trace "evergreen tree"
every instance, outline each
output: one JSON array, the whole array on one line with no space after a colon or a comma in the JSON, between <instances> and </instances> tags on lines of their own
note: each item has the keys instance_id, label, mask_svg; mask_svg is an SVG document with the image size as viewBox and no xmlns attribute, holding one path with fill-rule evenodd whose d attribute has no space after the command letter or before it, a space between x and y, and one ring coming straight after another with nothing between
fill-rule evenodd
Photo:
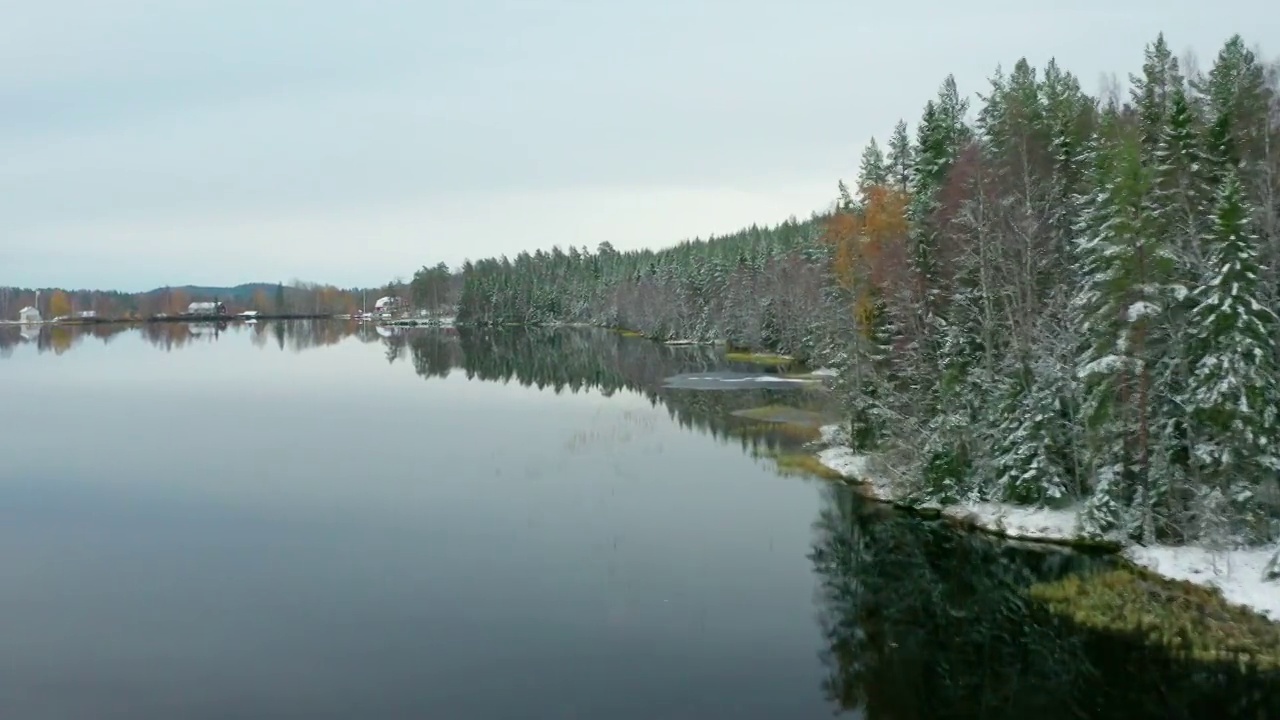
<instances>
[{"instance_id":1,"label":"evergreen tree","mask_svg":"<svg viewBox=\"0 0 1280 720\"><path fill-rule=\"evenodd\" d=\"M1184 81L1176 60L1161 33L1155 42L1146 48L1142 76L1131 76L1132 85L1131 96L1138 113L1139 134L1145 158L1154 153L1165 133L1176 90L1183 87Z\"/></svg>"},{"instance_id":2,"label":"evergreen tree","mask_svg":"<svg viewBox=\"0 0 1280 720\"><path fill-rule=\"evenodd\" d=\"M1258 160L1264 158L1268 135L1273 129L1270 113L1270 92L1267 87L1266 70L1239 35L1235 35L1224 44L1207 76L1193 85L1204 99L1205 111L1210 123L1222 122L1221 134L1230 138L1230 143L1239 154L1234 159L1246 192L1260 171ZM1251 162L1239 164L1243 158L1251 158Z\"/></svg>"},{"instance_id":3,"label":"evergreen tree","mask_svg":"<svg viewBox=\"0 0 1280 720\"><path fill-rule=\"evenodd\" d=\"M866 194L869 188L887 186L890 182L890 168L886 164L886 160L875 139L873 137L862 152L857 186L861 201L865 203L867 199Z\"/></svg>"},{"instance_id":4,"label":"evergreen tree","mask_svg":"<svg viewBox=\"0 0 1280 720\"><path fill-rule=\"evenodd\" d=\"M1197 304L1190 315L1194 334L1194 369L1186 401L1196 419L1195 459L1209 483L1203 490L1218 493L1232 503L1236 515L1246 520L1241 530L1253 541L1267 534L1265 513L1257 505L1257 496L1266 484L1275 483L1280 464L1280 390L1275 361L1275 334L1280 325L1275 312L1262 303L1255 234L1251 233L1249 213L1238 178L1229 174L1218 193L1208 265L1212 276L1192 295Z\"/></svg>"},{"instance_id":5,"label":"evergreen tree","mask_svg":"<svg viewBox=\"0 0 1280 720\"><path fill-rule=\"evenodd\" d=\"M891 417L890 403L893 392L892 347L895 331L884 302L877 291L869 290L870 297L863 305L864 310L855 317L856 334L850 343L847 367L842 373L838 389L850 409L850 437L853 448L865 451L876 448L882 439Z\"/></svg>"},{"instance_id":6,"label":"evergreen tree","mask_svg":"<svg viewBox=\"0 0 1280 720\"><path fill-rule=\"evenodd\" d=\"M1021 376L1008 383L1006 402L996 417L998 422L994 436L994 486L988 494L999 501L1029 504L1055 503L1073 497L1076 493L1072 464L1071 443L1073 439L1068 431L1073 412L1070 402L1072 384L1068 367L1048 353L1046 348L1038 348L1038 353L1023 366Z\"/></svg>"},{"instance_id":7,"label":"evergreen tree","mask_svg":"<svg viewBox=\"0 0 1280 720\"><path fill-rule=\"evenodd\" d=\"M912 169L914 164L912 147L905 120L899 120L895 127L890 139L887 163L887 170L889 181L896 190L904 194L909 191L912 179Z\"/></svg>"},{"instance_id":8,"label":"evergreen tree","mask_svg":"<svg viewBox=\"0 0 1280 720\"><path fill-rule=\"evenodd\" d=\"M1153 513L1156 493L1150 473L1153 375L1162 345L1159 318L1164 309L1160 281L1175 259L1160 239L1147 236L1141 204L1150 182L1142 165L1139 139L1119 132L1115 139L1095 138L1093 192L1085 198L1078 257L1083 279L1075 303L1080 337L1086 346L1076 366L1085 390L1083 413L1091 441L1086 465L1097 481L1086 511L1086 528L1101 533L1115 531L1154 538Z\"/></svg>"},{"instance_id":9,"label":"evergreen tree","mask_svg":"<svg viewBox=\"0 0 1280 720\"><path fill-rule=\"evenodd\" d=\"M928 102L917 130L917 143L913 151L911 202L908 209L910 237L907 261L915 288L914 300L915 334L914 351L918 359L920 372L913 379L912 391L917 395L917 411L928 418L923 454L925 486L939 498L957 499L965 494L965 483L970 471L969 419L958 403L950 402L951 394L964 385L963 341L955 342L963 332L942 313L944 286L941 263L941 227L938 215L940 191L971 133L964 122L968 102L960 98L953 76L943 82L937 100ZM951 382L937 382L945 372Z\"/></svg>"}]
</instances>

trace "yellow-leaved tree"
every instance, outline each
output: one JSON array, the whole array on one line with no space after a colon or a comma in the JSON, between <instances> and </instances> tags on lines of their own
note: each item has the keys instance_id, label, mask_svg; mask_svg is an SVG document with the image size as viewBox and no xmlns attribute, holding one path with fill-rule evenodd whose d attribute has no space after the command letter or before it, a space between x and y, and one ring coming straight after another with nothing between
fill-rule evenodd
<instances>
[{"instance_id":1,"label":"yellow-leaved tree","mask_svg":"<svg viewBox=\"0 0 1280 720\"><path fill-rule=\"evenodd\" d=\"M69 297L66 292L59 289L54 291L50 297L48 307L48 314L50 318L56 318L70 315L72 311L72 305Z\"/></svg>"},{"instance_id":2,"label":"yellow-leaved tree","mask_svg":"<svg viewBox=\"0 0 1280 720\"><path fill-rule=\"evenodd\" d=\"M883 186L871 186L862 189L865 202L857 211L836 213L827 223L825 239L833 248L833 271L838 283L853 295L852 313L864 333L869 332L874 309L874 297L891 297L898 285L906 280L905 250L907 237L906 196L898 190Z\"/></svg>"}]
</instances>

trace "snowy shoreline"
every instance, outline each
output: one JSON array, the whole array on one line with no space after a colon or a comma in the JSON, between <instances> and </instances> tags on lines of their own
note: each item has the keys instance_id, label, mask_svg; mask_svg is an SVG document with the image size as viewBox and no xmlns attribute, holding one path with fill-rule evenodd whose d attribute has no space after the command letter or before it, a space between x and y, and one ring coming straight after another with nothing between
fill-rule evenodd
<instances>
[{"instance_id":1,"label":"snowy shoreline","mask_svg":"<svg viewBox=\"0 0 1280 720\"><path fill-rule=\"evenodd\" d=\"M1276 547L1217 550L1194 546L1143 546L1119 548L1121 556L1130 562L1172 580L1188 581L1203 586L1217 588L1228 602L1249 608L1280 623L1280 581L1264 579L1267 564L1277 551ZM1090 542L1079 530L1078 513L1075 509L1032 508L994 503L965 503L934 508L941 516L989 533L1015 540L1070 545ZM826 467L859 486L868 497L883 502L927 511L931 506L917 507L904 502L895 483L870 471L870 459L839 443L841 428L831 425L822 427L824 449L817 453L818 460Z\"/></svg>"}]
</instances>

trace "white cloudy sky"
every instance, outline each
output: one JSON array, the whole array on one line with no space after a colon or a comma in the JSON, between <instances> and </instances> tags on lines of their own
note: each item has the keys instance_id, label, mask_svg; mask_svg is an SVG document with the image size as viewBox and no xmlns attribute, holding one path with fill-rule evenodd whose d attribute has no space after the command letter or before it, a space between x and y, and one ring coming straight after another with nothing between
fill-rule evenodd
<instances>
[{"instance_id":1,"label":"white cloudy sky","mask_svg":"<svg viewBox=\"0 0 1280 720\"><path fill-rule=\"evenodd\" d=\"M990 0L901 2L713 0L165 0L0 0L0 284L143 289L162 284L308 279L348 285L377 283L420 266L561 244L663 245L688 237L805 215L829 203L837 178L852 176L861 146L905 116L911 122L949 71L967 92L980 92L994 67L1025 55L1037 66L1054 55L1093 89L1102 73L1137 70L1143 45L1163 29L1176 49L1194 48L1204 65L1233 31L1255 43L1280 36L1280 15L1267 0L1079 0L1049 4Z\"/></svg>"}]
</instances>

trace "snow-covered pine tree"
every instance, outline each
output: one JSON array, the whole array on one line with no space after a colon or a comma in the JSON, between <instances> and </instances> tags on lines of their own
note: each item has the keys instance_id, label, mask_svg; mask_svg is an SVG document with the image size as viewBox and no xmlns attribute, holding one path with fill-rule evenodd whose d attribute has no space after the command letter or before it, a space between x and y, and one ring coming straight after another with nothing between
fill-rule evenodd
<instances>
[{"instance_id":1,"label":"snow-covered pine tree","mask_svg":"<svg viewBox=\"0 0 1280 720\"><path fill-rule=\"evenodd\" d=\"M868 199L867 194L871 188L887 186L890 181L890 168L886 163L886 159L873 136L864 149L861 157L857 187L860 204L865 205Z\"/></svg>"},{"instance_id":2,"label":"snow-covered pine tree","mask_svg":"<svg viewBox=\"0 0 1280 720\"><path fill-rule=\"evenodd\" d=\"M1200 94L1207 122L1211 128L1210 150L1222 170L1231 170L1239 175L1246 203L1254 209L1255 231L1260 235L1259 260L1264 280L1265 296L1273 309L1280 309L1280 209L1280 134L1277 130L1280 90L1275 68L1268 70L1255 54L1248 49L1238 34L1226 41L1206 76L1198 79L1194 86Z\"/></svg>"},{"instance_id":3,"label":"snow-covered pine tree","mask_svg":"<svg viewBox=\"0 0 1280 720\"><path fill-rule=\"evenodd\" d=\"M1114 353L1117 336L1114 318L1118 317L1116 272L1111 266L1112 218L1122 200L1117 175L1115 152L1111 146L1117 110L1113 105L1105 111L1102 126L1089 141L1086 156L1091 166L1085 181L1086 191L1078 198L1079 216L1073 248L1081 285L1071 305L1073 322L1083 349L1076 363L1076 375L1083 383L1084 396L1080 417L1084 425L1085 446L1079 450L1081 470L1091 481L1090 494L1084 519L1086 530L1106 534L1122 524L1126 497L1126 454L1125 437L1130 429L1125 425L1123 412L1117 411L1119 389L1131 368L1131 361Z\"/></svg>"},{"instance_id":4,"label":"snow-covered pine tree","mask_svg":"<svg viewBox=\"0 0 1280 720\"><path fill-rule=\"evenodd\" d=\"M1138 112L1139 135L1145 154L1154 153L1165 132L1176 89L1185 84L1177 63L1161 32L1153 44L1146 46L1142 76L1130 75L1132 87L1131 94L1132 100Z\"/></svg>"},{"instance_id":5,"label":"snow-covered pine tree","mask_svg":"<svg viewBox=\"0 0 1280 720\"><path fill-rule=\"evenodd\" d=\"M1153 387L1153 374L1165 343L1160 322L1163 305L1163 284L1175 259L1162 238L1149 236L1142 205L1150 180L1142 163L1139 137L1123 131L1113 110L1102 135L1094 140L1093 192L1084 199L1078 251L1083 282L1074 303L1080 338L1086 347L1077 363L1077 375L1084 384L1083 416L1091 441L1085 466L1092 469L1096 484L1085 509L1085 528L1096 533L1118 532L1151 540L1155 530L1153 514L1157 491L1151 473L1151 440L1152 406L1157 388Z\"/></svg>"},{"instance_id":6,"label":"snow-covered pine tree","mask_svg":"<svg viewBox=\"0 0 1280 720\"><path fill-rule=\"evenodd\" d=\"M1205 133L1181 83L1173 88L1167 119L1160 131L1151 153L1151 160L1155 169L1153 190L1148 202L1149 210L1161 230L1175 236L1182 263L1193 269L1201 266L1202 260L1199 254L1208 224L1206 217L1208 209L1212 206L1215 193L1210 161L1203 140Z\"/></svg>"},{"instance_id":7,"label":"snow-covered pine tree","mask_svg":"<svg viewBox=\"0 0 1280 720\"><path fill-rule=\"evenodd\" d=\"M994 500L1027 504L1050 504L1060 502L1076 494L1071 452L1070 423L1074 415L1071 393L1072 381L1069 365L1052 353L1052 344L1036 345L1015 378L1001 378L1007 400L997 416L1000 421L994 433L992 485L985 493ZM1041 332L1062 332L1062 326L1046 326Z\"/></svg>"},{"instance_id":8,"label":"snow-covered pine tree","mask_svg":"<svg viewBox=\"0 0 1280 720\"><path fill-rule=\"evenodd\" d=\"M1047 202L1047 221L1053 240L1045 270L1047 276L1043 285L1047 287L1060 286L1068 260L1071 256L1069 244L1077 218L1078 209L1073 199L1079 194L1085 165L1081 160L1096 113L1094 100L1084 94L1076 77L1060 68L1054 60L1050 60L1043 73L1040 94L1045 108L1043 116L1049 143L1052 170Z\"/></svg>"},{"instance_id":9,"label":"snow-covered pine tree","mask_svg":"<svg viewBox=\"0 0 1280 720\"><path fill-rule=\"evenodd\" d=\"M848 187L842 179L838 183L838 195L836 209L839 212L853 212L857 210L858 203L855 201Z\"/></svg>"},{"instance_id":10,"label":"snow-covered pine tree","mask_svg":"<svg viewBox=\"0 0 1280 720\"><path fill-rule=\"evenodd\" d=\"M964 486L970 474L969 420L964 404L944 395L965 386L954 373L948 383L944 371L948 362L941 354L951 323L942 311L946 298L940 263L941 229L937 215L939 195L963 147L969 142L971 131L965 123L968 102L960 96L953 76L947 76L936 100L928 102L917 130L917 144L913 151L911 200L908 209L910 243L907 261L915 285L913 343L919 366L925 373L911 378L920 420L928 418L923 452L925 485L937 498L954 500L966 494Z\"/></svg>"},{"instance_id":11,"label":"snow-covered pine tree","mask_svg":"<svg viewBox=\"0 0 1280 720\"><path fill-rule=\"evenodd\" d=\"M892 403L893 386L892 345L895 333L892 319L878 290L873 287L865 291L866 295L857 308L854 319L855 332L848 347L849 372L843 373L838 388L850 410L850 439L853 447L860 450L870 450L876 448L883 438Z\"/></svg>"},{"instance_id":12,"label":"snow-covered pine tree","mask_svg":"<svg viewBox=\"0 0 1280 720\"><path fill-rule=\"evenodd\" d=\"M891 187L904 195L909 192L912 181L912 171L914 164L913 153L906 120L899 120L890 138L886 169Z\"/></svg>"},{"instance_id":13,"label":"snow-covered pine tree","mask_svg":"<svg viewBox=\"0 0 1280 720\"><path fill-rule=\"evenodd\" d=\"M1060 251L1069 235L1067 204L1075 184L1073 175L1082 102L1078 87L1052 64L1043 84L1036 80L1036 71L1023 59L1008 77L998 72L978 118L984 147L995 170L998 195L990 202L999 218L995 227L1013 229L995 232L998 242L982 242L984 275L996 275L984 281L984 303L999 302L983 323L992 326L985 334L1000 339L1001 371L974 387L975 395L986 396L989 407L977 421L991 450L986 472L984 494L1003 500L1038 503L1067 496L1071 482L1068 423L1074 411L1067 364L1075 358L1060 341L1065 328L1044 326L1047 303L1068 273Z\"/></svg>"},{"instance_id":14,"label":"snow-covered pine tree","mask_svg":"<svg viewBox=\"0 0 1280 720\"><path fill-rule=\"evenodd\" d=\"M1249 199L1249 192L1258 174L1258 161L1265 156L1264 150L1268 134L1274 130L1270 118L1269 95L1266 79L1266 69L1253 52L1248 49L1239 35L1234 35L1224 44L1207 76L1194 83L1194 88L1204 99L1205 111L1212 121L1225 116L1229 118L1224 129L1238 150L1240 159L1249 157L1250 161L1238 167L1245 199Z\"/></svg>"},{"instance_id":15,"label":"snow-covered pine tree","mask_svg":"<svg viewBox=\"0 0 1280 720\"><path fill-rule=\"evenodd\" d=\"M1138 111L1143 163L1149 170L1151 185L1142 203L1147 236L1160 239L1172 257L1168 277L1159 279L1162 311L1159 320L1160 333L1150 336L1151 383L1160 390L1151 403L1150 455L1144 537L1182 535L1189 497L1187 487L1195 481L1189 448L1194 441L1184 398L1190 371L1186 350L1189 339L1188 315L1191 307L1188 294L1202 276L1200 252L1212 197L1199 122L1186 93L1186 82L1162 35L1147 50L1142 77L1136 78L1133 99Z\"/></svg>"},{"instance_id":16,"label":"snow-covered pine tree","mask_svg":"<svg viewBox=\"0 0 1280 720\"><path fill-rule=\"evenodd\" d=\"M1262 303L1256 234L1252 233L1250 215L1238 176L1228 173L1219 189L1207 265L1211 274L1192 296L1197 304L1191 312L1193 371L1186 399L1195 420L1195 461L1205 482L1201 493L1217 492L1229 501L1235 529L1243 539L1258 541L1273 531L1256 499L1264 484L1275 483L1280 467L1280 377L1275 362L1275 334L1280 328L1280 318Z\"/></svg>"}]
</instances>

